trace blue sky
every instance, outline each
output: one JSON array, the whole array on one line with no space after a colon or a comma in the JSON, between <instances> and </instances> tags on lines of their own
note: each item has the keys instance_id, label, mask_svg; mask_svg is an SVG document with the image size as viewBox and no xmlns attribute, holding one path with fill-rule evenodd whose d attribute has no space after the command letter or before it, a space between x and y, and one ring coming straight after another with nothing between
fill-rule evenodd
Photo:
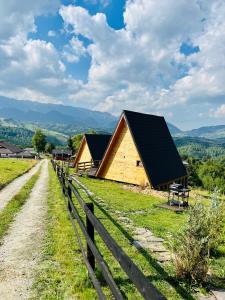
<instances>
[{"instance_id":1,"label":"blue sky","mask_svg":"<svg viewBox=\"0 0 225 300\"><path fill-rule=\"evenodd\" d=\"M54 13L56 14L51 14L39 16L35 18L35 23L37 30L36 32L30 32L28 35L29 38L35 39L39 39L51 42L60 52L64 46L68 44L73 35L69 33L65 34L60 31L63 30L64 24L63 20L59 13ZM84 8L92 15L100 12L106 15L109 26L117 30L124 28L124 22L123 15L125 4L125 0L107 1L99 1L95 0L91 1L75 1L65 0L60 2L66 6L75 4ZM86 83L88 75L88 71L90 67L91 59L89 55L84 56L76 64L74 68L74 64L66 63L67 73L77 79L81 79ZM82 36L79 36L80 40L82 40L85 44L86 47L90 42ZM49 36L48 33L53 30L56 36Z\"/></svg>"},{"instance_id":2,"label":"blue sky","mask_svg":"<svg viewBox=\"0 0 225 300\"><path fill-rule=\"evenodd\" d=\"M153 0L72 0L37 0L33 3L29 0L21 0L19 6L17 0L11 0L0 4L0 94L20 100L25 99L50 103L59 103L83 107L96 110L105 111L118 115L122 109L128 109L162 115L169 121L184 129L207 125L225 124L225 88L223 80L225 73L225 51L223 46L225 42L225 3L221 0L167 0L163 1Z\"/></svg>"}]
</instances>

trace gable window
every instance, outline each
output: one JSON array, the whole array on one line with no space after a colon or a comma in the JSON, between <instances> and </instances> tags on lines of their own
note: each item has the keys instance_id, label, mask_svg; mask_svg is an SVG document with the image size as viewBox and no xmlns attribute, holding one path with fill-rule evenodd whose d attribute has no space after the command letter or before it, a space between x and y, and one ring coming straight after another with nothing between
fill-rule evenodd
<instances>
[{"instance_id":1,"label":"gable window","mask_svg":"<svg viewBox=\"0 0 225 300\"><path fill-rule=\"evenodd\" d=\"M136 161L136 166L139 167L143 167L143 165L141 161L139 160Z\"/></svg>"}]
</instances>

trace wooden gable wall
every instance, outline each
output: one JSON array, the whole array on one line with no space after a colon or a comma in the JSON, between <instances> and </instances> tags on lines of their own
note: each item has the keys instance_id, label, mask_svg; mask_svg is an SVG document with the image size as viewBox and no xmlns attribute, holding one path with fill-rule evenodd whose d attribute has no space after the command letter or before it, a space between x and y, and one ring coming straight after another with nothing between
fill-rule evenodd
<instances>
[{"instance_id":1,"label":"wooden gable wall","mask_svg":"<svg viewBox=\"0 0 225 300\"><path fill-rule=\"evenodd\" d=\"M78 163L85 162L90 162L92 159L92 157L88 146L85 138L84 138L78 152L77 157L75 161L75 167L76 167Z\"/></svg>"},{"instance_id":2,"label":"wooden gable wall","mask_svg":"<svg viewBox=\"0 0 225 300\"><path fill-rule=\"evenodd\" d=\"M143 166L141 166L142 163L133 140L132 136L124 118L123 118L120 123L114 136L111 145L108 147L110 148L103 165L100 171L97 176L103 178L122 182L144 186L144 185L149 184L145 170ZM136 165L139 164L139 166Z\"/></svg>"}]
</instances>

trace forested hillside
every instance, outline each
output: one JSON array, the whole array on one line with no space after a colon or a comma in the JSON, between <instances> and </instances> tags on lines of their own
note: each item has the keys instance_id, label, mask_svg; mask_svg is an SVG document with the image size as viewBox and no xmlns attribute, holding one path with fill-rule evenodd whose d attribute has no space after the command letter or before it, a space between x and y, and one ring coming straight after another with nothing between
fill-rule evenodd
<instances>
[{"instance_id":1,"label":"forested hillside","mask_svg":"<svg viewBox=\"0 0 225 300\"><path fill-rule=\"evenodd\" d=\"M174 140L177 147L179 151L182 156L189 156L197 159L218 158L223 157L225 154L225 141L224 141L220 139L211 140L203 138L183 137L174 137Z\"/></svg>"},{"instance_id":2,"label":"forested hillside","mask_svg":"<svg viewBox=\"0 0 225 300\"><path fill-rule=\"evenodd\" d=\"M21 147L30 147L32 144L32 137L35 131L36 127L34 126L28 126L28 128L25 127L20 124L15 124L12 119L9 121L0 119L0 140L5 140L11 143ZM47 141L59 146L65 145L67 140L67 136L61 134L56 132L45 130L43 130L43 131L47 137Z\"/></svg>"},{"instance_id":3,"label":"forested hillside","mask_svg":"<svg viewBox=\"0 0 225 300\"><path fill-rule=\"evenodd\" d=\"M22 128L18 128L6 127L0 126L0 140L5 140L16 145L23 147L27 147L31 146L31 141L33 134L34 133L30 130Z\"/></svg>"}]
</instances>

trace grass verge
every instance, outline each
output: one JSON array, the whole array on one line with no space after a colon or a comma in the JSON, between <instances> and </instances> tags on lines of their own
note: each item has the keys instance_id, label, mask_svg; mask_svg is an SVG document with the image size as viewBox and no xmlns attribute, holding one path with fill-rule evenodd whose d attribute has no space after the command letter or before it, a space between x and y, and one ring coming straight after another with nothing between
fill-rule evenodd
<instances>
[{"instance_id":1,"label":"grass verge","mask_svg":"<svg viewBox=\"0 0 225 300\"><path fill-rule=\"evenodd\" d=\"M16 159L5 158L3 159L4 158L0 159L0 168L1 172L0 173L0 190L16 178L22 175L30 170L37 162L36 160Z\"/></svg>"},{"instance_id":2,"label":"grass verge","mask_svg":"<svg viewBox=\"0 0 225 300\"><path fill-rule=\"evenodd\" d=\"M8 229L10 225L14 220L16 215L20 210L26 201L40 174L39 170L36 174L31 177L31 178L24 186L19 192L19 193L14 196L8 203L4 209L0 212L0 239L2 238Z\"/></svg>"},{"instance_id":3,"label":"grass verge","mask_svg":"<svg viewBox=\"0 0 225 300\"><path fill-rule=\"evenodd\" d=\"M123 245L130 256L134 255L134 259L139 266L151 277L152 276L154 284L166 295L168 299L186 299L192 295L188 295L189 291L181 282L181 289L176 285L176 281L173 267L170 263L160 268L151 256L150 251L143 251L143 253L133 254L133 250L129 244L133 238L133 232L125 228L123 223L119 220L117 215L112 212L114 211L121 212L121 215L130 218L136 227L144 227L150 229L156 235L168 240L171 234L177 231L180 227L184 225L187 217L185 212L180 214L164 209L157 207L157 205L167 200L151 196L133 192L124 189L122 184L110 181L94 179L83 177L78 179L89 188L88 189L94 194L92 201L99 197L104 200L104 206L99 207L103 214L96 208L96 212L102 219L102 221L111 234ZM225 243L219 247L217 255L211 258L210 263L210 269L212 274L209 278L209 283L219 288L224 288L225 250ZM173 283L174 280L174 284L172 284L176 291L169 289L167 283ZM127 241L122 242L122 234L126 237ZM194 203L195 199L190 199L190 203ZM183 294L184 289L187 290L187 295ZM201 200L207 204L208 199ZM120 228L117 232L115 227ZM108 222L111 217L111 224ZM154 282L154 277L158 280ZM83 198L85 196L81 191Z\"/></svg>"},{"instance_id":4,"label":"grass verge","mask_svg":"<svg viewBox=\"0 0 225 300\"><path fill-rule=\"evenodd\" d=\"M49 175L48 215L46 233L42 250L42 258L36 272L36 276L31 293L30 299L46 299L50 300L61 299L97 299L97 296L88 277L87 270L82 260L82 256L67 213L66 206L61 190L61 187L51 166L49 168L50 177Z\"/></svg>"}]
</instances>

